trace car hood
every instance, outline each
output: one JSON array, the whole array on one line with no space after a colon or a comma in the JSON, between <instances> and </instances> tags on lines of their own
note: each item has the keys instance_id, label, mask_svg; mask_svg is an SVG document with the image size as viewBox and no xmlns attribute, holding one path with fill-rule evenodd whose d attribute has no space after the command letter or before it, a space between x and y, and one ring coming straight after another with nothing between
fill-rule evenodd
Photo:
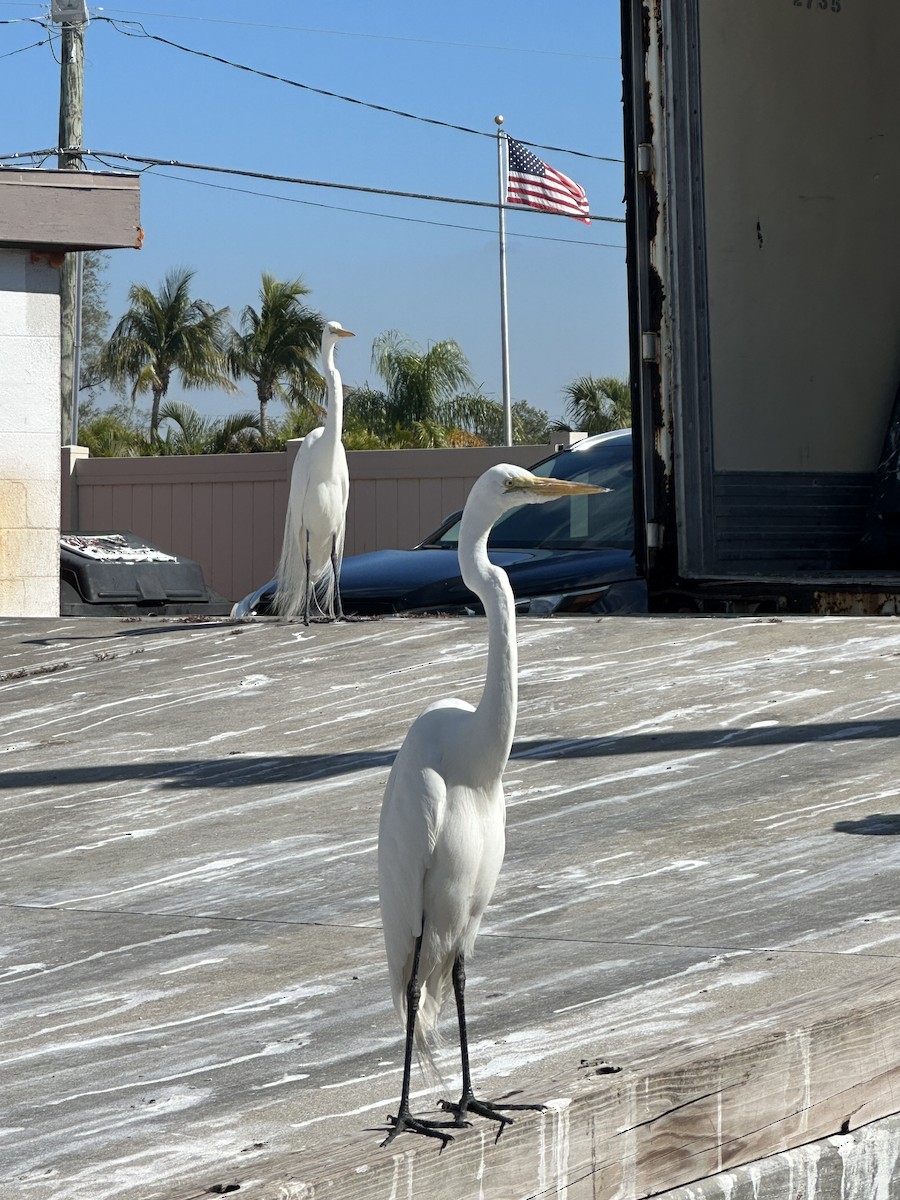
<instances>
[{"instance_id":1,"label":"car hood","mask_svg":"<svg viewBox=\"0 0 900 1200\"><path fill-rule=\"evenodd\" d=\"M344 560L341 572L341 595L346 612L371 613L455 606L481 608L477 599L462 581L457 552L451 549L423 548L411 550L387 550L352 556ZM553 592L557 594L634 578L636 574L634 557L626 550L610 549L567 551L491 549L487 552L491 562L506 569L517 600Z\"/></svg>"}]
</instances>

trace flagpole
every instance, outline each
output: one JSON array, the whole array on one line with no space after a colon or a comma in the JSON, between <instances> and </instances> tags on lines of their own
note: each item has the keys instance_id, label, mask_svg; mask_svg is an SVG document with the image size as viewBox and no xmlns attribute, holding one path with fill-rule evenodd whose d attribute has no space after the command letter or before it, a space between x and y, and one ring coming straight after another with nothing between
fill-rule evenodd
<instances>
[{"instance_id":1,"label":"flagpole","mask_svg":"<svg viewBox=\"0 0 900 1200\"><path fill-rule=\"evenodd\" d=\"M497 127L498 177L499 248L500 270L500 302L502 381L502 394L504 429L504 445L513 446L512 420L509 367L508 324L506 272L505 206L504 181L504 151L506 143L506 136L500 128L505 120L501 114L494 117Z\"/></svg>"}]
</instances>

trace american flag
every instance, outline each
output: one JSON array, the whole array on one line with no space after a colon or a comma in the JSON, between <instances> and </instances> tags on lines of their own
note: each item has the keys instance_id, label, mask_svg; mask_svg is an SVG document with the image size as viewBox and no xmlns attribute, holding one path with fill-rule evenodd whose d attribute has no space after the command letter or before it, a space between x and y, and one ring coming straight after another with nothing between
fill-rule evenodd
<instances>
[{"instance_id":1,"label":"american flag","mask_svg":"<svg viewBox=\"0 0 900 1200\"><path fill-rule=\"evenodd\" d=\"M584 189L579 185L541 160L525 146L511 138L507 138L508 148L508 168L507 203L523 205L543 211L572 216L590 225L588 201Z\"/></svg>"}]
</instances>

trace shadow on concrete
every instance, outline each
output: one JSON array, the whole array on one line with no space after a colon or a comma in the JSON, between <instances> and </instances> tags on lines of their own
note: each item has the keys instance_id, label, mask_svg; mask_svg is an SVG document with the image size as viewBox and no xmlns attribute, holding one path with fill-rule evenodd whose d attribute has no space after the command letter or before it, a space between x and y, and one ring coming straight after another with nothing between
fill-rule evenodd
<instances>
[{"instance_id":1,"label":"shadow on concrete","mask_svg":"<svg viewBox=\"0 0 900 1200\"><path fill-rule=\"evenodd\" d=\"M143 617L119 617L120 627L100 632L86 634L74 633L62 633L42 638L23 639L22 644L43 647L59 646L62 650L66 645L81 642L95 643L126 638L137 638L175 633L184 633L186 629L229 631L236 636L257 625L276 625L280 623L286 631L302 632L305 628L300 620L281 622L275 617L233 618L226 616L212 616L193 615L180 617L147 618L145 623ZM348 615L343 620L344 624L370 623L382 620L380 616L364 616ZM319 618L312 618L310 627L335 625L335 622Z\"/></svg>"},{"instance_id":2,"label":"shadow on concrete","mask_svg":"<svg viewBox=\"0 0 900 1200\"><path fill-rule=\"evenodd\" d=\"M777 724L745 728L681 730L628 734L618 737L602 737L591 739L517 742L510 757L520 759L537 758L541 759L614 756L622 755L716 749L894 738L900 734L900 718L875 721L847 722L828 722L799 725Z\"/></svg>"},{"instance_id":3,"label":"shadow on concrete","mask_svg":"<svg viewBox=\"0 0 900 1200\"><path fill-rule=\"evenodd\" d=\"M161 786L171 788L224 788L276 783L295 783L344 775L363 770L390 767L397 753L395 749L321 755L309 754L278 756L237 752L221 759L155 760L76 767L59 766L0 771L0 792L25 788L159 779ZM543 741L522 741L514 744L511 760L597 758L765 746L892 738L900 735L900 719L873 722L833 722L804 725L785 725L726 730L694 730L632 734L620 737ZM886 832L882 831L839 828L839 832Z\"/></svg>"},{"instance_id":4,"label":"shadow on concrete","mask_svg":"<svg viewBox=\"0 0 900 1200\"><path fill-rule=\"evenodd\" d=\"M891 814L873 813L857 820L847 820L836 822L833 826L833 831L840 833L871 836L900 836L900 814Z\"/></svg>"},{"instance_id":5,"label":"shadow on concrete","mask_svg":"<svg viewBox=\"0 0 900 1200\"><path fill-rule=\"evenodd\" d=\"M184 633L186 629L208 630L215 629L222 631L229 629L235 633L244 629L250 623L242 619L233 619L225 616L215 617L188 616L182 617L157 618L151 623L143 624L141 617L122 617L117 619L122 623L120 627L90 634L63 633L41 638L23 639L22 644L47 648L57 646L61 649L78 642L97 643L165 634ZM117 618L106 618L113 621Z\"/></svg>"},{"instance_id":6,"label":"shadow on concrete","mask_svg":"<svg viewBox=\"0 0 900 1200\"><path fill-rule=\"evenodd\" d=\"M101 764L81 767L42 768L0 772L0 792L23 788L96 784L158 779L161 788L176 789L249 787L254 785L298 783L348 774L358 771L390 766L396 755L396 750L377 752L354 752L332 755L296 755L278 756L236 753L224 759L150 760L143 762Z\"/></svg>"}]
</instances>

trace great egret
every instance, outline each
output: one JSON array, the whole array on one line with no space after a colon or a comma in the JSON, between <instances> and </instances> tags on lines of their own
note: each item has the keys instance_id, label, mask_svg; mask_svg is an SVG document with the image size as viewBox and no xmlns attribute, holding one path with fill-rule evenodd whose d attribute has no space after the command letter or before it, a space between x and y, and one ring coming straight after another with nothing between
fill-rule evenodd
<instances>
[{"instance_id":1,"label":"great egret","mask_svg":"<svg viewBox=\"0 0 900 1200\"><path fill-rule=\"evenodd\" d=\"M384 1146L405 1129L449 1141L448 1126L462 1126L469 1111L499 1121L501 1128L511 1120L491 1105L474 1099L470 1075L464 1005L465 965L499 873L505 849L505 806L501 778L512 745L517 711L517 655L513 593L505 571L490 563L486 547L491 528L504 512L522 504L549 501L565 495L600 492L608 489L536 476L519 467L501 464L486 471L472 487L461 520L458 553L463 580L482 602L487 617L488 651L485 687L477 707L457 699L442 698L428 707L412 724L396 758L387 783L381 811L378 850L380 905L393 1002L406 1031L404 1069L400 1105ZM430 1062L429 1042L451 986L456 998L462 1068L462 1092L459 1104L442 1103L454 1120L438 1123L412 1117L408 1106L413 1045Z\"/></svg>"},{"instance_id":2,"label":"great egret","mask_svg":"<svg viewBox=\"0 0 900 1200\"><path fill-rule=\"evenodd\" d=\"M302 611L304 624L309 624L310 610L313 603L321 615L333 620L342 616L339 588L340 567L343 551L349 484L346 456L342 442L343 394L341 378L334 361L336 343L341 338L355 336L334 320L324 325L321 344L322 368L326 383L328 404L324 424L308 433L300 445L293 465L282 549L278 566L274 610L283 617L293 617Z\"/></svg>"}]
</instances>

